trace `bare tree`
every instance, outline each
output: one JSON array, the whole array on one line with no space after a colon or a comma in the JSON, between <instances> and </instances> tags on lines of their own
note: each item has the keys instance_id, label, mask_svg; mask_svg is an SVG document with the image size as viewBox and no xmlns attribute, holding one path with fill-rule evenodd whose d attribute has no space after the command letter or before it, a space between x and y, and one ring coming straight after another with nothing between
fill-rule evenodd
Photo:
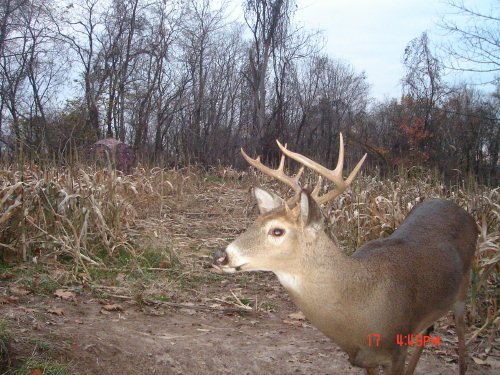
<instances>
[{"instance_id":1,"label":"bare tree","mask_svg":"<svg viewBox=\"0 0 500 375\"><path fill-rule=\"evenodd\" d=\"M208 100L208 81L216 54L215 47L215 35L223 26L223 8L213 9L209 0L191 0L182 34L182 38L183 58L189 73L192 99L192 109L188 128L185 134L185 143L190 153L187 157L193 157L197 160L202 160L206 154L206 138L207 126L209 126L203 113Z\"/></svg>"},{"instance_id":2,"label":"bare tree","mask_svg":"<svg viewBox=\"0 0 500 375\"><path fill-rule=\"evenodd\" d=\"M274 49L284 40L288 32L291 17L295 9L295 0L246 0L244 4L244 12L245 20L252 34L252 42L249 51L249 72L246 76L250 84L253 95L253 121L254 125L253 134L257 134L263 149L262 153L266 159L272 153L271 148L271 140L265 135L267 94L266 87L266 81L268 72L269 62Z\"/></svg>"},{"instance_id":3,"label":"bare tree","mask_svg":"<svg viewBox=\"0 0 500 375\"><path fill-rule=\"evenodd\" d=\"M60 79L63 74L65 60L60 55L60 45L54 36L51 20L53 9L50 2L32 1L5 4L5 13L9 17L2 17L5 21L4 29L5 33L2 37L2 52L0 56L0 73L2 110L1 114L2 124L5 118L10 122L16 152L20 150L21 143L28 147L30 151L37 153L40 160L40 155L45 155L48 150L47 123L46 108L48 104L55 96L60 83Z\"/></svg>"},{"instance_id":4,"label":"bare tree","mask_svg":"<svg viewBox=\"0 0 500 375\"><path fill-rule=\"evenodd\" d=\"M358 131L356 127L366 110L368 103L369 86L366 81L365 73L357 73L352 66L340 60L335 60L323 55L314 55L304 61L299 65L290 85L290 89L296 99L293 107L299 108L299 115L291 126L291 133L296 136L295 142L303 149L313 154L320 150L322 154L317 157L324 162L332 165L337 150L335 141L341 131L349 138L354 136Z\"/></svg>"},{"instance_id":5,"label":"bare tree","mask_svg":"<svg viewBox=\"0 0 500 375\"><path fill-rule=\"evenodd\" d=\"M79 0L66 6L65 11L60 14L60 18L53 20L60 36L76 54L77 60L81 65L82 71L85 103L86 105L86 127L91 135L90 140L97 140L100 135L99 113L98 102L103 90L104 77L98 80L95 79L97 73L106 74L106 72L96 72L95 67L99 49L99 41L97 35L101 26L99 18L98 0Z\"/></svg>"},{"instance_id":6,"label":"bare tree","mask_svg":"<svg viewBox=\"0 0 500 375\"><path fill-rule=\"evenodd\" d=\"M0 5L0 15L1 19L0 30L0 100L1 104L0 121L0 133L3 142L13 148L16 153L19 149L21 138L19 120L20 116L19 105L19 93L22 89L22 85L26 76L26 69L25 62L22 57L27 48L25 34L22 25L22 14L28 7L28 2L20 0L7 0ZM10 117L10 124L15 137L14 145L3 139L4 121L7 117L7 112Z\"/></svg>"},{"instance_id":7,"label":"bare tree","mask_svg":"<svg viewBox=\"0 0 500 375\"><path fill-rule=\"evenodd\" d=\"M453 39L448 44L444 45L444 50L451 58L449 68L456 70L483 73L500 73L500 17L498 5L492 5L489 11L480 11L475 7L466 5L463 0L447 0L446 3L451 9L451 15L442 19L439 26L446 31ZM457 17L465 22L458 23L454 18ZM498 74L494 80L498 81Z\"/></svg>"}]
</instances>

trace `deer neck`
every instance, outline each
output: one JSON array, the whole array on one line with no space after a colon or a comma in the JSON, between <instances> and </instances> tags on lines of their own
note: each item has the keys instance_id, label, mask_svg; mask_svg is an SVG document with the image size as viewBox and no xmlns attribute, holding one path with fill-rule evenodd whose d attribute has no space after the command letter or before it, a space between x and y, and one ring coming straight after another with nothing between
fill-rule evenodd
<instances>
[{"instance_id":1,"label":"deer neck","mask_svg":"<svg viewBox=\"0 0 500 375\"><path fill-rule=\"evenodd\" d=\"M352 284L353 275L357 279L366 272L363 267L354 259L344 254L326 234L322 232L311 240L305 236L297 246L298 250L297 255L284 264L278 267L274 271L282 284L291 294L301 294L303 288L309 289L315 285L320 286L324 284L335 293Z\"/></svg>"},{"instance_id":2,"label":"deer neck","mask_svg":"<svg viewBox=\"0 0 500 375\"><path fill-rule=\"evenodd\" d=\"M363 284L369 287L371 277L369 272L359 261L346 255L322 232L314 241L307 241L307 237L300 245L301 251L298 257L285 266L286 270L275 270L276 275L297 306L316 327L332 338L349 337L349 333L344 331L350 327L357 314L356 307L358 301L361 305L366 293L360 293L359 285ZM347 310L346 306L351 306ZM340 344L340 340L335 340Z\"/></svg>"}]
</instances>

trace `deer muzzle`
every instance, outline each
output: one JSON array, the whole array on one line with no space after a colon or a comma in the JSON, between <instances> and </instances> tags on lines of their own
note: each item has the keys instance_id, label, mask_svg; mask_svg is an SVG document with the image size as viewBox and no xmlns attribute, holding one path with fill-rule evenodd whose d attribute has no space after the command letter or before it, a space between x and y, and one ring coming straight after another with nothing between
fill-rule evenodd
<instances>
[{"instance_id":1,"label":"deer muzzle","mask_svg":"<svg viewBox=\"0 0 500 375\"><path fill-rule=\"evenodd\" d=\"M230 244L225 250L220 250L215 253L213 259L213 265L223 271L227 273L232 273L243 270L243 268L248 262L245 257L242 257L236 247Z\"/></svg>"},{"instance_id":2,"label":"deer muzzle","mask_svg":"<svg viewBox=\"0 0 500 375\"><path fill-rule=\"evenodd\" d=\"M228 264L228 256L225 250L219 250L217 251L216 251L213 257L213 265L218 267L225 266Z\"/></svg>"}]
</instances>

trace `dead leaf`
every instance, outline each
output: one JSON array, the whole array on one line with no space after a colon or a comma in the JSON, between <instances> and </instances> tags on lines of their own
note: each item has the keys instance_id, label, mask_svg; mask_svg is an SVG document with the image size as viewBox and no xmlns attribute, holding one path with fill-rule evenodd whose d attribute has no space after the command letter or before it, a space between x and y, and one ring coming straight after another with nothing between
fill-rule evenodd
<instances>
[{"instance_id":1,"label":"dead leaf","mask_svg":"<svg viewBox=\"0 0 500 375\"><path fill-rule=\"evenodd\" d=\"M122 306L117 304L107 304L102 306L102 310L109 311L122 311L124 310Z\"/></svg>"},{"instance_id":2,"label":"dead leaf","mask_svg":"<svg viewBox=\"0 0 500 375\"><path fill-rule=\"evenodd\" d=\"M63 300L67 300L72 301L76 299L76 295L73 292L62 289L59 289L55 291L53 295L57 298L59 298Z\"/></svg>"},{"instance_id":3,"label":"dead leaf","mask_svg":"<svg viewBox=\"0 0 500 375\"><path fill-rule=\"evenodd\" d=\"M10 293L15 296L24 296L30 293L31 292L21 287L17 287L13 286L14 287L10 287L9 290Z\"/></svg>"},{"instance_id":4,"label":"dead leaf","mask_svg":"<svg viewBox=\"0 0 500 375\"><path fill-rule=\"evenodd\" d=\"M0 297L0 304L17 304L19 301L19 297L11 296L7 296L9 297Z\"/></svg>"},{"instance_id":5,"label":"dead leaf","mask_svg":"<svg viewBox=\"0 0 500 375\"><path fill-rule=\"evenodd\" d=\"M62 309L58 308L49 308L47 311L48 313L53 314L59 316L60 316L64 315L64 311Z\"/></svg>"},{"instance_id":6,"label":"dead leaf","mask_svg":"<svg viewBox=\"0 0 500 375\"><path fill-rule=\"evenodd\" d=\"M301 321L297 320L290 320L286 319L282 321L284 322L283 323L297 327L303 327L303 323Z\"/></svg>"},{"instance_id":7,"label":"dead leaf","mask_svg":"<svg viewBox=\"0 0 500 375\"><path fill-rule=\"evenodd\" d=\"M27 308L23 306L20 306L17 308L25 313L34 313L35 311L35 309Z\"/></svg>"},{"instance_id":8,"label":"dead leaf","mask_svg":"<svg viewBox=\"0 0 500 375\"><path fill-rule=\"evenodd\" d=\"M14 278L14 275L10 273L6 272L7 273L1 273L0 276L0 280L8 280Z\"/></svg>"},{"instance_id":9,"label":"dead leaf","mask_svg":"<svg viewBox=\"0 0 500 375\"><path fill-rule=\"evenodd\" d=\"M31 375L42 375L42 373L41 369L37 368L37 369L31 371Z\"/></svg>"},{"instance_id":10,"label":"dead leaf","mask_svg":"<svg viewBox=\"0 0 500 375\"><path fill-rule=\"evenodd\" d=\"M289 318L294 320L298 320L305 321L305 315L300 311L297 312L289 314L288 315Z\"/></svg>"},{"instance_id":11,"label":"dead leaf","mask_svg":"<svg viewBox=\"0 0 500 375\"><path fill-rule=\"evenodd\" d=\"M159 268L167 269L168 268L171 266L171 262L168 260L161 260L159 264Z\"/></svg>"},{"instance_id":12,"label":"dead leaf","mask_svg":"<svg viewBox=\"0 0 500 375\"><path fill-rule=\"evenodd\" d=\"M483 360L479 358L472 356L473 361L477 364L480 365L488 365L488 362L485 360Z\"/></svg>"},{"instance_id":13,"label":"dead leaf","mask_svg":"<svg viewBox=\"0 0 500 375\"><path fill-rule=\"evenodd\" d=\"M491 357L488 357L486 361L489 366L494 369L500 369L500 361Z\"/></svg>"}]
</instances>

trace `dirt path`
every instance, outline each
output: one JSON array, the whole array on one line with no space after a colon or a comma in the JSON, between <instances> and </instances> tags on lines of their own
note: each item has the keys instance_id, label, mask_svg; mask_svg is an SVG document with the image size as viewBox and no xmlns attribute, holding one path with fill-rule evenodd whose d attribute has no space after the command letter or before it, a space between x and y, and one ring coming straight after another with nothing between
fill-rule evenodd
<instances>
[{"instance_id":1,"label":"dirt path","mask_svg":"<svg viewBox=\"0 0 500 375\"><path fill-rule=\"evenodd\" d=\"M123 301L97 300L87 293L81 293L73 301L65 301L53 297L28 295L21 297L17 303L4 304L0 306L0 314L9 321L12 360L20 360L38 350L45 356L72 363L70 373L79 374L307 374L362 374L362 370L351 367L345 354L330 341L307 323L289 316L295 310L284 294L274 300L279 305L274 312L240 313L217 311L225 307L218 304L210 304L209 299L193 303L183 302L188 308L172 308L161 306L144 306L140 307L131 300ZM425 351L416 374L457 374L456 356L453 352L453 337L442 336L443 347L433 353ZM484 366L479 367L471 361L468 374L492 374L496 371ZM119 306L118 310L106 311L104 306Z\"/></svg>"}]
</instances>

